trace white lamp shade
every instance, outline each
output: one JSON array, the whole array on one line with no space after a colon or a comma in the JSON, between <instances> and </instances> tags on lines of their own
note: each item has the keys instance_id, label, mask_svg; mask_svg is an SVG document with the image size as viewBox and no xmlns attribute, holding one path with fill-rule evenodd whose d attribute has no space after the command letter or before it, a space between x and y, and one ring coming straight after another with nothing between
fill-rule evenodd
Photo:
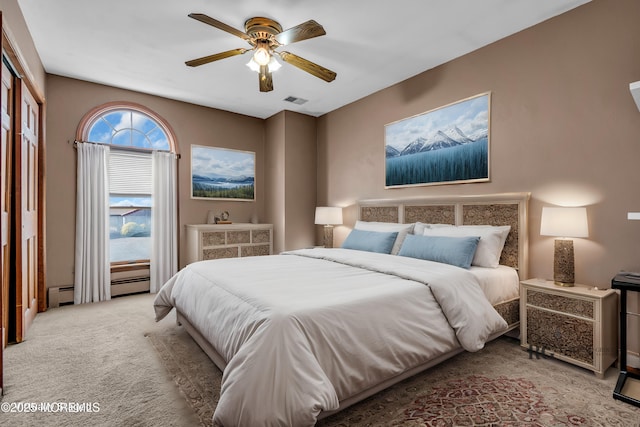
<instances>
[{"instance_id":1,"label":"white lamp shade","mask_svg":"<svg viewBox=\"0 0 640 427\"><path fill-rule=\"evenodd\" d=\"M568 237L572 237L583 238L588 237L588 228L586 207L542 207L542 213L540 234L545 236Z\"/></svg>"},{"instance_id":2,"label":"white lamp shade","mask_svg":"<svg viewBox=\"0 0 640 427\"><path fill-rule=\"evenodd\" d=\"M342 208L338 207L316 207L315 218L315 224L330 225L338 225L343 223L342 212Z\"/></svg>"}]
</instances>

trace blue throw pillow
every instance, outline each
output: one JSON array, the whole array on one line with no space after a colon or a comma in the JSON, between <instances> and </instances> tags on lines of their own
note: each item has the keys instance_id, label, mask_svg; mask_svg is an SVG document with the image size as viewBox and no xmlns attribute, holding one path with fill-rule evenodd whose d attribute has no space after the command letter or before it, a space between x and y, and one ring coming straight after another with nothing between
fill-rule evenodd
<instances>
[{"instance_id":1,"label":"blue throw pillow","mask_svg":"<svg viewBox=\"0 0 640 427\"><path fill-rule=\"evenodd\" d=\"M342 248L381 253L387 254L391 253L395 240L399 232L381 232L364 230L354 229L347 237L343 243Z\"/></svg>"},{"instance_id":2,"label":"blue throw pillow","mask_svg":"<svg viewBox=\"0 0 640 427\"><path fill-rule=\"evenodd\" d=\"M439 262L449 264L468 269L471 265L480 237L476 236L459 237L431 236L407 235L400 250L398 255Z\"/></svg>"}]
</instances>

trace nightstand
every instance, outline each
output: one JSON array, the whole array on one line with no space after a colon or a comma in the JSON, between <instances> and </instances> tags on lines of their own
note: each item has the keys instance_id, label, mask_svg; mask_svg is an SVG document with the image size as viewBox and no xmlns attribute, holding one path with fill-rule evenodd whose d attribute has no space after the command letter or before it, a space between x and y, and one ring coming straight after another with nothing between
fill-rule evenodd
<instances>
[{"instance_id":1,"label":"nightstand","mask_svg":"<svg viewBox=\"0 0 640 427\"><path fill-rule=\"evenodd\" d=\"M592 287L577 284L572 287L559 287L552 282L540 279L529 279L521 282L520 302L521 336L521 345L529 350L559 359L593 371L599 378L603 377L606 370L618 358L618 295L613 289L597 290Z\"/></svg>"}]
</instances>

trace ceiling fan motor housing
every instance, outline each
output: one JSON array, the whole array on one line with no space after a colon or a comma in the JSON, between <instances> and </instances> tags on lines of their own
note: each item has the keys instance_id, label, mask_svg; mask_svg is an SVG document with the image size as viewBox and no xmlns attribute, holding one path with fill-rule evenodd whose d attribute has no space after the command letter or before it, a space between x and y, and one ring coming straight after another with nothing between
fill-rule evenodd
<instances>
[{"instance_id":1,"label":"ceiling fan motor housing","mask_svg":"<svg viewBox=\"0 0 640 427\"><path fill-rule=\"evenodd\" d=\"M264 41L268 42L271 47L277 46L278 42L276 41L275 36L283 31L281 25L277 22L268 18L260 17L254 17L249 19L245 23L245 32L250 36L251 44L255 45L257 42Z\"/></svg>"}]
</instances>

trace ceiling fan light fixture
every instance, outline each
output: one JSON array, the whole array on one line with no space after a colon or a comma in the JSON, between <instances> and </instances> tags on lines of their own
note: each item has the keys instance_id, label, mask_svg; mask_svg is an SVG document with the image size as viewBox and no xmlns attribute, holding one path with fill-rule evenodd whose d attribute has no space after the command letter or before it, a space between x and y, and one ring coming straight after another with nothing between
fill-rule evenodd
<instances>
[{"instance_id":1,"label":"ceiling fan light fixture","mask_svg":"<svg viewBox=\"0 0 640 427\"><path fill-rule=\"evenodd\" d=\"M275 59L275 56L271 56L271 58L268 64L268 68L270 72L272 72L276 71L281 68L282 65Z\"/></svg>"},{"instance_id":2,"label":"ceiling fan light fixture","mask_svg":"<svg viewBox=\"0 0 640 427\"><path fill-rule=\"evenodd\" d=\"M259 72L260 70L260 64L259 66L252 57L246 65L250 69L255 72Z\"/></svg>"},{"instance_id":3,"label":"ceiling fan light fixture","mask_svg":"<svg viewBox=\"0 0 640 427\"><path fill-rule=\"evenodd\" d=\"M268 67L269 72L273 72L276 71L282 67L282 65L276 60L274 56L271 56L269 61L267 65ZM248 63L246 65L249 69L255 72L259 73L260 71L260 66L252 57Z\"/></svg>"},{"instance_id":4,"label":"ceiling fan light fixture","mask_svg":"<svg viewBox=\"0 0 640 427\"><path fill-rule=\"evenodd\" d=\"M264 65L268 65L271 59L271 56L267 48L263 46L258 46L260 47L257 47L255 52L253 56L253 60L260 66Z\"/></svg>"}]
</instances>

